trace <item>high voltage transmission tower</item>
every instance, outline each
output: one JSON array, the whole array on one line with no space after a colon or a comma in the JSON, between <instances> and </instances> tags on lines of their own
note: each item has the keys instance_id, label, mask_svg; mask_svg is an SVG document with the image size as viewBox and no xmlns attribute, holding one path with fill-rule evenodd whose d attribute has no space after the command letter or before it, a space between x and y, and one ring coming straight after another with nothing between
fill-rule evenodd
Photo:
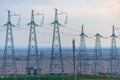
<instances>
[{"instance_id":1,"label":"high voltage transmission tower","mask_svg":"<svg viewBox=\"0 0 120 80\"><path fill-rule=\"evenodd\" d=\"M14 43L13 38L12 27L14 27L14 26L11 22L11 16L15 16L10 14L10 10L8 10L8 22L3 26L7 26L6 31L6 35L5 46L4 50L3 59L2 72L3 78L4 80L6 76L7 77L11 77L15 80L16 80L16 75L17 71L16 64L15 54ZM6 78L7 79L9 78Z\"/></svg>"},{"instance_id":2,"label":"high voltage transmission tower","mask_svg":"<svg viewBox=\"0 0 120 80\"><path fill-rule=\"evenodd\" d=\"M101 44L100 38L104 37L102 36L98 33L94 36L96 37L95 44L95 50L93 56L93 60L94 58L93 63L93 74L95 75L99 75L100 72L101 74L102 66L102 59L101 61L102 57L102 53Z\"/></svg>"},{"instance_id":3,"label":"high voltage transmission tower","mask_svg":"<svg viewBox=\"0 0 120 80\"><path fill-rule=\"evenodd\" d=\"M115 31L114 26L113 26L111 38L112 38L111 41L111 50L110 48L111 51L109 57L110 58L109 63L109 72L108 73L112 76L113 74L113 76L118 74L118 69L119 71L118 67L119 69L118 65L119 67L118 63L119 65L118 57L118 53L117 49L116 40L117 36L115 35Z\"/></svg>"},{"instance_id":4,"label":"high voltage transmission tower","mask_svg":"<svg viewBox=\"0 0 120 80\"><path fill-rule=\"evenodd\" d=\"M86 75L87 74L88 64L88 59L87 61L88 55L86 49L85 37L86 37L88 36L84 34L83 24L82 27L80 37L80 47L78 55L78 61L77 65L78 63L77 68L77 72L79 76L79 74Z\"/></svg>"},{"instance_id":5,"label":"high voltage transmission tower","mask_svg":"<svg viewBox=\"0 0 120 80\"><path fill-rule=\"evenodd\" d=\"M53 34L52 46L51 59L50 63L49 76L49 80L50 80L57 79L55 80L59 79L64 80L64 74L63 59L61 47L61 43L60 36L59 26L61 25L58 20L58 11L59 10L55 9L55 18L54 22L51 23L54 25ZM64 14L63 12L62 14Z\"/></svg>"},{"instance_id":6,"label":"high voltage transmission tower","mask_svg":"<svg viewBox=\"0 0 120 80\"><path fill-rule=\"evenodd\" d=\"M35 10L32 10L31 17L31 22L27 24L30 25L29 41L27 55L26 68L26 72L25 79L28 80L32 78L35 79L40 80L41 72L41 70L39 62L40 58L39 60L38 49L37 41L36 32L36 26L39 26L35 23L34 19L34 16L39 14L35 14L34 11Z\"/></svg>"}]
</instances>

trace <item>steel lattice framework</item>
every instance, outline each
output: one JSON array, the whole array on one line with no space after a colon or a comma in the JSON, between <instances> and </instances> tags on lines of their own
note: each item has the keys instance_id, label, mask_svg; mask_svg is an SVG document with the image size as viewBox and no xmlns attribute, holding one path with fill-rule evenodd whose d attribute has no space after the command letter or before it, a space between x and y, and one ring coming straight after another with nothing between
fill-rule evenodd
<instances>
[{"instance_id":1,"label":"steel lattice framework","mask_svg":"<svg viewBox=\"0 0 120 80\"><path fill-rule=\"evenodd\" d=\"M58 12L57 11L59 10L55 9L55 19L53 23L52 23L54 26L53 35L52 46L51 59L49 73L49 80L57 79L61 78L59 79L64 80L64 75L63 60L61 46L60 34L59 30L59 26L60 24L58 20Z\"/></svg>"},{"instance_id":2,"label":"steel lattice framework","mask_svg":"<svg viewBox=\"0 0 120 80\"><path fill-rule=\"evenodd\" d=\"M93 55L93 59L96 59L94 60L93 61L93 74L95 75L99 75L100 72L101 74L102 66L102 62L101 58L102 60L102 55L101 42L100 38L104 37L102 36L98 33L94 36L96 37L95 44L95 50Z\"/></svg>"},{"instance_id":3,"label":"steel lattice framework","mask_svg":"<svg viewBox=\"0 0 120 80\"><path fill-rule=\"evenodd\" d=\"M17 70L16 65L15 54L14 43L13 38L12 27L14 27L14 26L11 22L11 17L10 10L8 10L8 22L3 26L7 26L6 31L6 36L5 45L3 57L3 63L2 70L2 74L4 78L3 79L6 77L11 77L15 79L13 80L16 80L16 76Z\"/></svg>"},{"instance_id":4,"label":"steel lattice framework","mask_svg":"<svg viewBox=\"0 0 120 80\"><path fill-rule=\"evenodd\" d=\"M32 10L31 17L31 22L27 24L30 25L30 28L29 41L27 54L26 69L26 75L25 76L26 80L28 80L32 78L34 78L38 80L40 80L40 76L41 72L39 61L38 48L37 44L36 31L36 26L39 26L35 23L34 19L35 13L34 15L34 10Z\"/></svg>"},{"instance_id":5,"label":"steel lattice framework","mask_svg":"<svg viewBox=\"0 0 120 80\"><path fill-rule=\"evenodd\" d=\"M88 64L88 58L87 60L88 57L86 49L85 37L86 37L88 36L84 34L83 24L82 27L80 37L80 47L78 55L78 59L77 72L79 74L86 75L87 74Z\"/></svg>"},{"instance_id":6,"label":"steel lattice framework","mask_svg":"<svg viewBox=\"0 0 120 80\"><path fill-rule=\"evenodd\" d=\"M115 31L114 26L113 26L111 38L111 51L109 57L110 58L109 63L109 69L108 73L111 75L117 75L118 74L118 70L119 68L118 65L119 67L118 63L119 65L118 57L118 53L117 49L116 40L117 36L115 35Z\"/></svg>"}]
</instances>

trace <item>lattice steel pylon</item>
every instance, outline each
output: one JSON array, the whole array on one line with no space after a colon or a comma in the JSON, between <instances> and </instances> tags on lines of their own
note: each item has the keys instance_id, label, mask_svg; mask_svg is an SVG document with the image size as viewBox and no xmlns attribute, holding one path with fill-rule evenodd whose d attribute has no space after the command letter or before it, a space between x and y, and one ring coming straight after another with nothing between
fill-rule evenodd
<instances>
[{"instance_id":1,"label":"lattice steel pylon","mask_svg":"<svg viewBox=\"0 0 120 80\"><path fill-rule=\"evenodd\" d=\"M57 11L59 10L55 9L55 18L54 22L51 23L54 25L53 36L52 46L51 59L49 73L49 80L54 80L52 79L56 80L61 79L59 80L64 80L64 73L63 60L61 46L60 34L59 30L59 26L60 24L58 20L58 12Z\"/></svg>"},{"instance_id":2,"label":"lattice steel pylon","mask_svg":"<svg viewBox=\"0 0 120 80\"><path fill-rule=\"evenodd\" d=\"M93 74L95 75L99 75L100 72L101 74L102 66L102 55L101 42L100 38L104 37L102 36L98 33L94 36L96 37L95 44L95 48L93 56L94 61L93 59Z\"/></svg>"},{"instance_id":3,"label":"lattice steel pylon","mask_svg":"<svg viewBox=\"0 0 120 80\"><path fill-rule=\"evenodd\" d=\"M78 59L77 68L77 74L80 75L81 74L82 75L86 75L87 74L88 64L88 59L87 61L88 57L87 54L88 56L86 49L85 37L86 37L88 36L84 34L83 24L82 27L80 37L80 47L78 55Z\"/></svg>"},{"instance_id":4,"label":"lattice steel pylon","mask_svg":"<svg viewBox=\"0 0 120 80\"><path fill-rule=\"evenodd\" d=\"M27 24L30 25L29 41L27 54L26 69L25 76L25 80L35 79L36 80L40 80L40 73L41 71L39 62L38 49L37 43L36 30L36 26L39 26L35 23L34 19L35 13L34 15L34 10L32 10L31 17L31 22Z\"/></svg>"},{"instance_id":5,"label":"lattice steel pylon","mask_svg":"<svg viewBox=\"0 0 120 80\"><path fill-rule=\"evenodd\" d=\"M115 35L115 31L114 26L113 26L111 38L112 38L111 41L111 51L109 57L109 72L108 72L111 76L119 74L118 73L119 68L118 65L119 64L118 57L118 53L117 49L116 40L117 36Z\"/></svg>"},{"instance_id":6,"label":"lattice steel pylon","mask_svg":"<svg viewBox=\"0 0 120 80\"><path fill-rule=\"evenodd\" d=\"M15 54L14 43L13 38L12 27L14 27L14 26L11 22L11 17L10 10L8 10L8 22L3 26L7 26L6 31L6 35L5 46L4 50L3 59L2 72L3 78L4 80L6 76L7 77L10 77L14 79L15 80L16 80L16 75L17 71L16 64ZM9 78L6 78L7 79Z\"/></svg>"}]
</instances>

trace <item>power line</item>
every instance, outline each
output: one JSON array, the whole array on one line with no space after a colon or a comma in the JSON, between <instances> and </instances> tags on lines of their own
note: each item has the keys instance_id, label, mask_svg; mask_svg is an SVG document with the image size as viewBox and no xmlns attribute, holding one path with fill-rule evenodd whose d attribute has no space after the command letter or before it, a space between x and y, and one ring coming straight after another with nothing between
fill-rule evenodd
<instances>
[{"instance_id":1,"label":"power line","mask_svg":"<svg viewBox=\"0 0 120 80\"><path fill-rule=\"evenodd\" d=\"M80 31L73 28L67 27L68 26L62 28L66 28L66 29L74 32L79 33Z\"/></svg>"}]
</instances>

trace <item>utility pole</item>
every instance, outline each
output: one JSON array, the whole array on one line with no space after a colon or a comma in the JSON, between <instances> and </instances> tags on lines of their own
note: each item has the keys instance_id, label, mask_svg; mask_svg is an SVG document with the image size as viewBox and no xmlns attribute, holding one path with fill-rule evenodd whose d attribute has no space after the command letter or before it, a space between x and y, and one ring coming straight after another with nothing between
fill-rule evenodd
<instances>
[{"instance_id":1,"label":"utility pole","mask_svg":"<svg viewBox=\"0 0 120 80\"><path fill-rule=\"evenodd\" d=\"M40 63L41 75L40 73L41 77L43 73L44 75L43 71L44 65L44 60L43 62L44 58L44 52L42 50L39 55Z\"/></svg>"},{"instance_id":2,"label":"utility pole","mask_svg":"<svg viewBox=\"0 0 120 80\"><path fill-rule=\"evenodd\" d=\"M101 61L102 57L102 53L101 44L100 38L104 37L102 36L98 33L94 36L96 37L95 44L95 50L93 56L94 61L93 62L93 74L95 75L99 75L97 74L101 73L102 63L102 59Z\"/></svg>"},{"instance_id":3,"label":"utility pole","mask_svg":"<svg viewBox=\"0 0 120 80\"><path fill-rule=\"evenodd\" d=\"M75 52L75 40L74 38L72 42L73 48L73 61L74 67L73 65L74 69L74 80L76 80L76 64L75 59L76 61Z\"/></svg>"},{"instance_id":4,"label":"utility pole","mask_svg":"<svg viewBox=\"0 0 120 80\"><path fill-rule=\"evenodd\" d=\"M57 79L55 80L61 79L59 80L64 80L64 73L63 60L61 46L60 34L59 27L61 25L58 20L58 11L59 10L55 9L55 18L54 22L51 23L54 25L53 34L52 47L51 58L50 63L49 76L49 80L54 80Z\"/></svg>"},{"instance_id":5,"label":"utility pole","mask_svg":"<svg viewBox=\"0 0 120 80\"><path fill-rule=\"evenodd\" d=\"M88 55L86 49L85 37L86 37L88 36L84 34L83 24L81 28L80 41L80 49L78 50L80 50L78 54L78 63L77 68L78 74L86 75L87 74L88 64L88 59L87 61Z\"/></svg>"},{"instance_id":6,"label":"utility pole","mask_svg":"<svg viewBox=\"0 0 120 80\"><path fill-rule=\"evenodd\" d=\"M6 31L5 47L4 49L3 60L2 71L3 79L5 79L7 77L14 78L12 79L16 80L16 75L17 71L16 64L15 54L14 43L13 38L12 27L14 27L14 26L11 22L11 17L10 10L8 10L8 22L3 26L7 26Z\"/></svg>"},{"instance_id":7,"label":"utility pole","mask_svg":"<svg viewBox=\"0 0 120 80\"><path fill-rule=\"evenodd\" d=\"M25 79L28 80L31 78L36 78L34 79L40 80L40 76L41 72L39 61L38 48L37 43L36 30L36 26L39 26L35 23L34 19L35 13L34 15L34 10L32 10L31 17L31 22L27 24L30 25L29 41L27 55L26 68Z\"/></svg>"},{"instance_id":8,"label":"utility pole","mask_svg":"<svg viewBox=\"0 0 120 80\"><path fill-rule=\"evenodd\" d=\"M109 74L111 74L111 76L119 74L118 73L118 67L119 69L118 64L119 64L118 57L118 53L117 49L116 40L117 36L115 35L115 31L114 26L113 26L111 38L112 38L111 41L111 50L110 54L109 58L110 56L109 69Z\"/></svg>"}]
</instances>

